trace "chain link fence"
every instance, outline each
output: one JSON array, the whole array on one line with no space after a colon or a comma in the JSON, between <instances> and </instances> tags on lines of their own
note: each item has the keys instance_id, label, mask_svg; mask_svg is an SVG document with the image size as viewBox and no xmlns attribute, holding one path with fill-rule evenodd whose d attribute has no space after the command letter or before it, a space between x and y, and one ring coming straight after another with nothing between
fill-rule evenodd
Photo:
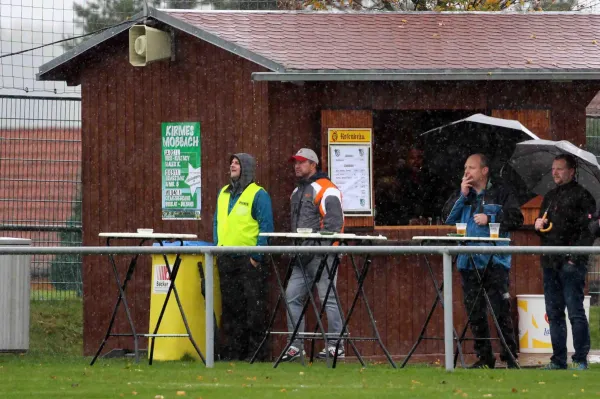
<instances>
[{"instance_id":1,"label":"chain link fence","mask_svg":"<svg viewBox=\"0 0 600 399\"><path fill-rule=\"evenodd\" d=\"M597 159L600 157L600 116L594 116L588 115L586 119L586 149L596 155ZM589 290L593 306L594 305L600 305L600 256L596 255L592 255L590 259L588 275ZM600 239L593 244L596 245L600 245Z\"/></svg>"},{"instance_id":2,"label":"chain link fence","mask_svg":"<svg viewBox=\"0 0 600 399\"><path fill-rule=\"evenodd\" d=\"M9 96L0 95L0 193L0 235L13 237L30 238L34 246L80 246L82 242L81 207L81 101L77 98ZM82 287L81 268L81 256L77 254L61 255L33 255L31 266L32 300L52 299L62 299L80 296Z\"/></svg>"}]
</instances>

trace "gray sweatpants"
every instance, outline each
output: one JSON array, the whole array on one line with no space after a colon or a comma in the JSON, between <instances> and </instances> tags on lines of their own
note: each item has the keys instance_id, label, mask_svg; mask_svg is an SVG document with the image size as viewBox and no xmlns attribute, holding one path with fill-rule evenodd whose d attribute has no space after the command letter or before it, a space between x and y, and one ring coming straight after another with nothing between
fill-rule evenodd
<instances>
[{"instance_id":1,"label":"gray sweatpants","mask_svg":"<svg viewBox=\"0 0 600 399\"><path fill-rule=\"evenodd\" d=\"M299 265L295 264L286 289L286 298L291 313L287 318L288 331L293 332L294 328L294 324L298 319L301 313L305 299L308 294L308 289L305 283L302 271ZM328 325L328 333L334 333L339 336L343 325L341 316L337 306L333 290L330 290L326 305L326 310ZM320 279L316 284L320 303L322 304L329 284L330 278L327 272L327 268L324 268ZM303 266L310 284L314 278L322 258L321 256L316 256L309 262ZM303 340L295 339L292 345L299 348L303 348ZM298 332L304 332L305 326L305 319L303 316ZM330 335L328 338L329 345L335 345L336 341L336 337ZM327 257L327 263L330 269L332 267L334 256ZM337 283L337 274L333 277L335 287ZM310 311L311 306L309 303L309 307L307 311Z\"/></svg>"}]
</instances>

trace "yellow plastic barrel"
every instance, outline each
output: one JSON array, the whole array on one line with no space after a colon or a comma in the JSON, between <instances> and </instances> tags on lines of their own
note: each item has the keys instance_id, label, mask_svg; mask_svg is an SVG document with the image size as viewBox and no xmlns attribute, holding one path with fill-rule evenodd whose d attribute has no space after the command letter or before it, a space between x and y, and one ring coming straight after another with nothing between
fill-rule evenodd
<instances>
[{"instance_id":1,"label":"yellow plastic barrel","mask_svg":"<svg viewBox=\"0 0 600 399\"><path fill-rule=\"evenodd\" d=\"M205 273L205 255L188 255L182 254L181 263L176 280L176 285L185 315L193 337L204 356L206 354L205 325L205 301L201 287ZM165 300L170 281L169 275L162 255L152 255L152 281L150 307L150 316L149 331L153 332ZM178 360L185 356L200 359L188 337L171 338L167 337L159 337L155 339L153 360ZM185 334L186 330L173 292L172 292L159 329L157 334ZM214 310L215 326L220 327L221 315L221 297L219 277L215 259L213 269L214 283L213 287L214 297ZM174 264L176 255L168 255L168 261L171 268ZM202 245L201 242L191 242L191 245ZM215 339L219 338L215 334Z\"/></svg>"}]
</instances>

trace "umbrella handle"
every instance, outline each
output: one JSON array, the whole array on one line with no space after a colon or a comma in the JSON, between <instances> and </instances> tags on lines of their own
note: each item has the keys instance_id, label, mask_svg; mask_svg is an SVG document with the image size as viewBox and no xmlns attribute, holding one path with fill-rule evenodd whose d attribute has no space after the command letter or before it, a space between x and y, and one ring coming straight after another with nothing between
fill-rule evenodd
<instances>
[{"instance_id":1,"label":"umbrella handle","mask_svg":"<svg viewBox=\"0 0 600 399\"><path fill-rule=\"evenodd\" d=\"M548 226L548 227L540 229L539 231L543 233L545 233L551 230L553 226L553 224L551 221ZM547 210L542 217L542 219L546 219L547 215Z\"/></svg>"}]
</instances>

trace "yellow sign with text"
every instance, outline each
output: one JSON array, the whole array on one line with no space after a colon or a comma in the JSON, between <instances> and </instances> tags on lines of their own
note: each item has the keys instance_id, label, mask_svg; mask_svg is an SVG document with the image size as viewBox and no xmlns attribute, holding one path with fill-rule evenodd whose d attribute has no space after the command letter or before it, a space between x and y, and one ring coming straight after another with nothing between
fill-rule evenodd
<instances>
[{"instance_id":1,"label":"yellow sign with text","mask_svg":"<svg viewBox=\"0 0 600 399\"><path fill-rule=\"evenodd\" d=\"M328 131L328 139L329 143L337 143L341 144L348 143L371 143L371 139L372 129L341 129L329 128Z\"/></svg>"}]
</instances>

